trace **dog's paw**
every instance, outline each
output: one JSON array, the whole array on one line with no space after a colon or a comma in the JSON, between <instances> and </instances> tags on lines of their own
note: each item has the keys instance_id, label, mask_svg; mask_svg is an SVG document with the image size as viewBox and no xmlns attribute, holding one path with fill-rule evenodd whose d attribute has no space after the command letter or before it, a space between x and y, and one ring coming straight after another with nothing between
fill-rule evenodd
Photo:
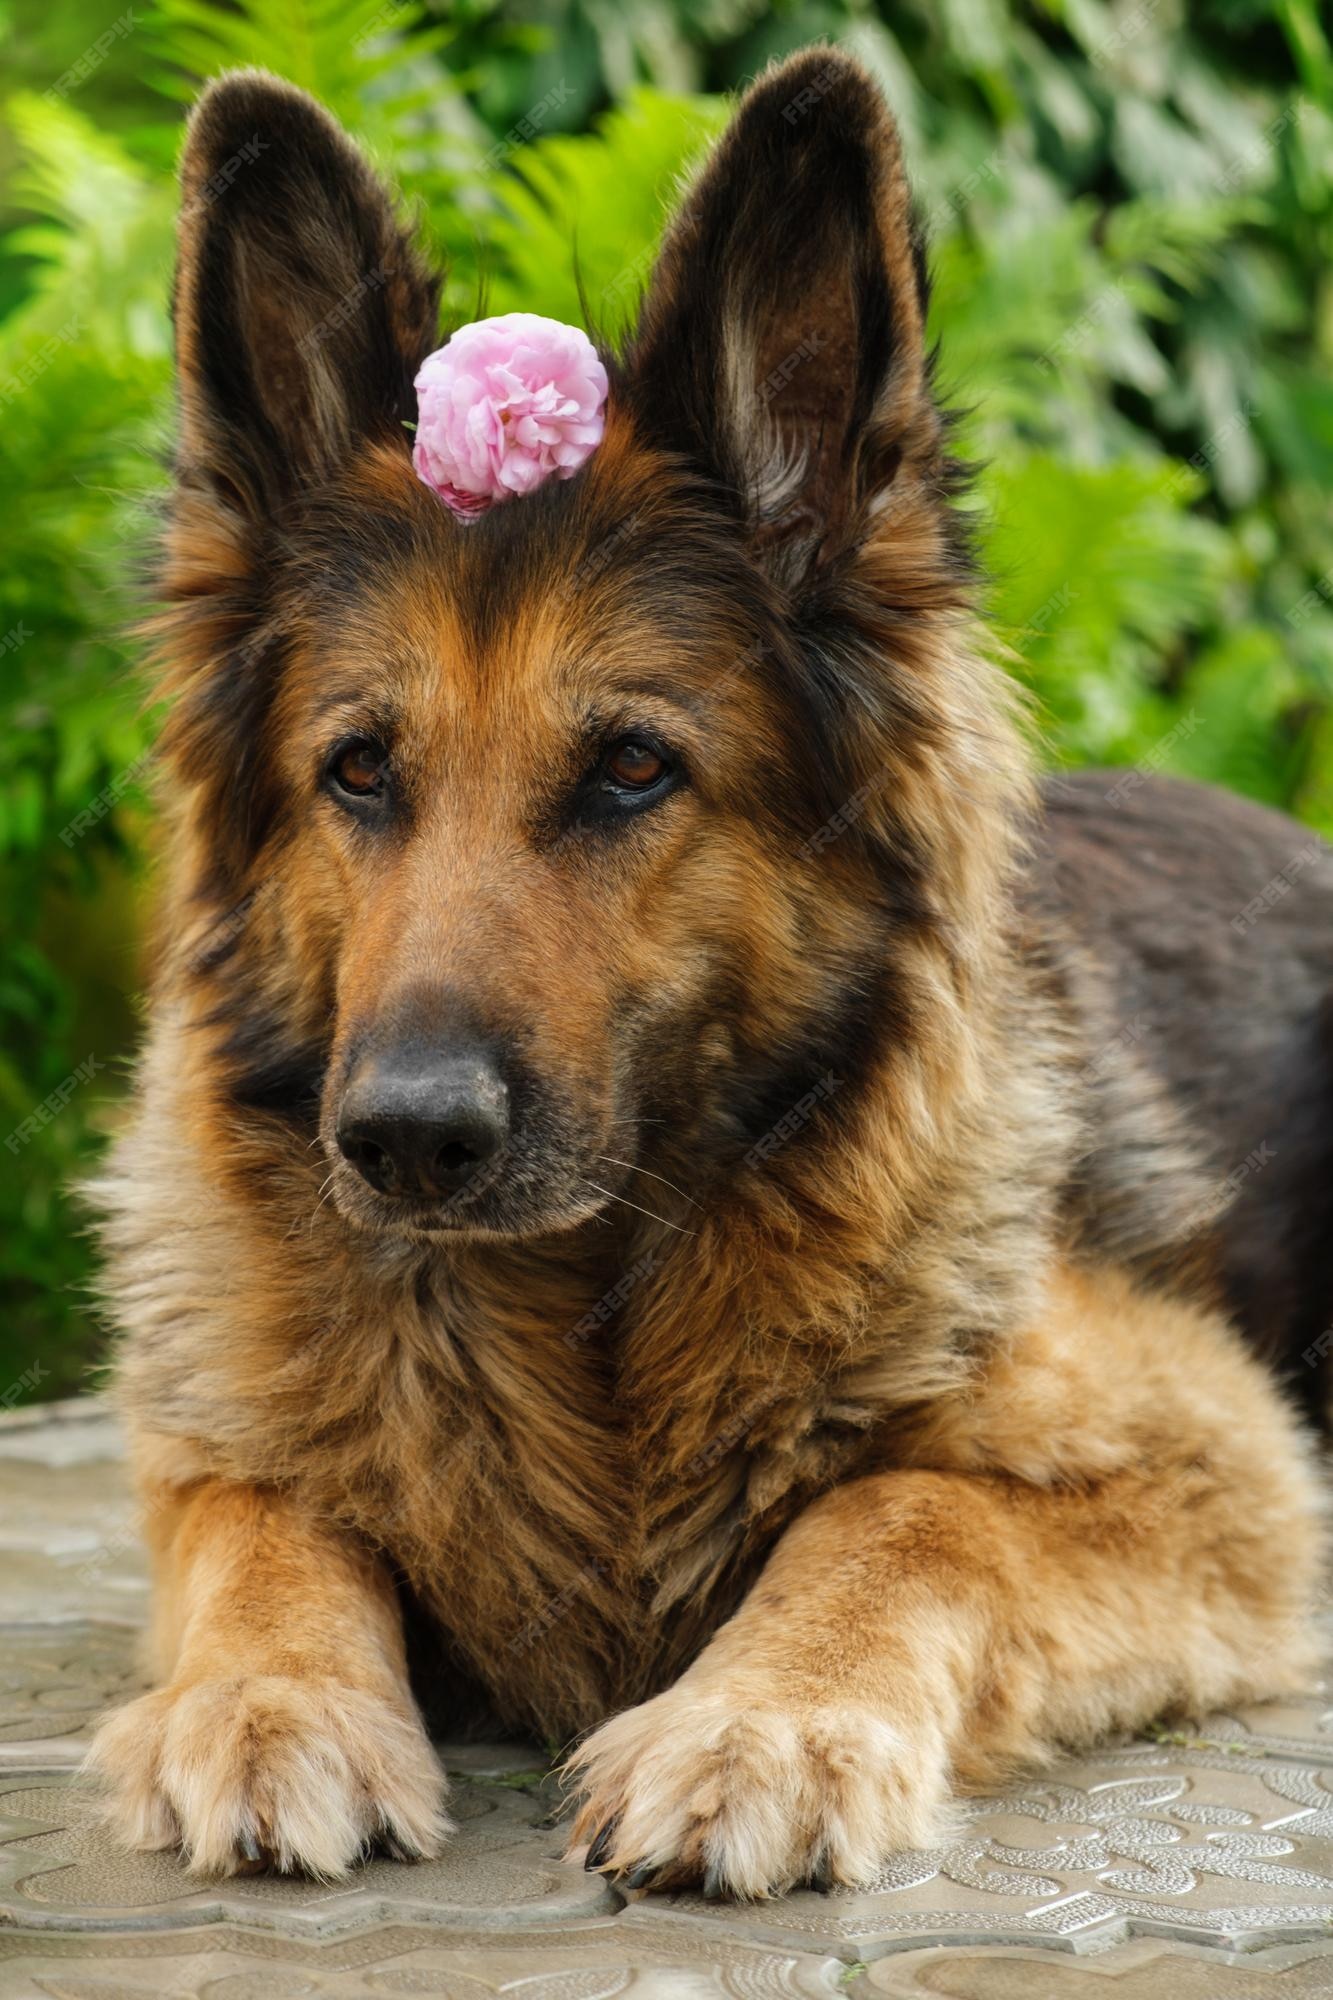
<instances>
[{"instance_id":1,"label":"dog's paw","mask_svg":"<svg viewBox=\"0 0 1333 2000\"><path fill-rule=\"evenodd\" d=\"M450 1826L443 1810L445 1780L420 1722L406 1705L326 1679L257 1676L213 1679L147 1694L105 1720L94 1741L84 1767L106 1789L112 1826L125 1844L145 1851L180 1846L193 1873L225 1876L266 1865L326 1880L338 1879L377 1845L402 1859L437 1855Z\"/></svg>"},{"instance_id":2,"label":"dog's paw","mask_svg":"<svg viewBox=\"0 0 1333 2000\"><path fill-rule=\"evenodd\" d=\"M706 1894L758 1898L804 1883L857 1885L871 1880L889 1853L934 1843L949 1832L947 1761L938 1733L900 1730L869 1708L855 1703L783 1706L722 1688L692 1690L687 1681L600 1727L571 1758L569 1768L583 1795L570 1840L571 1851L587 1843L586 1866L616 1875L628 1888L702 1885Z\"/></svg>"}]
</instances>

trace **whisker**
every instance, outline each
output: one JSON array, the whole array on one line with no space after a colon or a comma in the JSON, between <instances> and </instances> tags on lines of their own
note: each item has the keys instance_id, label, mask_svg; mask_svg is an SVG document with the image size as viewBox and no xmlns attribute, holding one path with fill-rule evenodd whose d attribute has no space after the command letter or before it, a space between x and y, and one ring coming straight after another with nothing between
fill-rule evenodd
<instances>
[{"instance_id":1,"label":"whisker","mask_svg":"<svg viewBox=\"0 0 1333 2000\"><path fill-rule=\"evenodd\" d=\"M316 1205L310 1216L308 1224L308 1233L312 1230L314 1222L323 1206L332 1192L335 1178L336 1170L331 1170L321 1187Z\"/></svg>"},{"instance_id":2,"label":"whisker","mask_svg":"<svg viewBox=\"0 0 1333 2000\"><path fill-rule=\"evenodd\" d=\"M634 1163L623 1161L610 1156L598 1156L602 1161L644 1174L666 1186L681 1199L702 1212L701 1205L665 1177Z\"/></svg>"},{"instance_id":3,"label":"whisker","mask_svg":"<svg viewBox=\"0 0 1333 2000\"><path fill-rule=\"evenodd\" d=\"M694 1236L697 1232L683 1228L665 1218L630 1201L625 1197L588 1180L586 1184L607 1199L620 1202L662 1225L683 1234Z\"/></svg>"}]
</instances>

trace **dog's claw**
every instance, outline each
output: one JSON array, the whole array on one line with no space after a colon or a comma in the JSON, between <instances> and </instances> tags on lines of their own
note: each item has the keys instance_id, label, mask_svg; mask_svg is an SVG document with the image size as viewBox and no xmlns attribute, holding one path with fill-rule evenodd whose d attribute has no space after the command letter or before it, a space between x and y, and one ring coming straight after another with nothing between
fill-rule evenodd
<instances>
[{"instance_id":1,"label":"dog's claw","mask_svg":"<svg viewBox=\"0 0 1333 2000\"><path fill-rule=\"evenodd\" d=\"M632 1869L624 1873L622 1877L623 1884L627 1889L636 1890L645 1886L657 1872L656 1864L649 1862L641 1862Z\"/></svg>"},{"instance_id":2,"label":"dog's claw","mask_svg":"<svg viewBox=\"0 0 1333 2000\"><path fill-rule=\"evenodd\" d=\"M242 1857L251 1867L262 1864L264 1857L260 1846L253 1832L247 1829L238 1836L237 1844Z\"/></svg>"},{"instance_id":3,"label":"dog's claw","mask_svg":"<svg viewBox=\"0 0 1333 2000\"><path fill-rule=\"evenodd\" d=\"M600 1828L589 1847L584 1864L585 1870L594 1872L603 1866L614 1838L617 1823L616 1819L610 1819Z\"/></svg>"},{"instance_id":4,"label":"dog's claw","mask_svg":"<svg viewBox=\"0 0 1333 2000\"><path fill-rule=\"evenodd\" d=\"M702 1887L703 1897L708 1900L719 1900L725 1892L721 1868L715 1863L710 1863L705 1871Z\"/></svg>"},{"instance_id":5,"label":"dog's claw","mask_svg":"<svg viewBox=\"0 0 1333 2000\"><path fill-rule=\"evenodd\" d=\"M833 1884L831 1857L827 1848L823 1847L811 1871L809 1884L818 1892L825 1895L830 1894Z\"/></svg>"}]
</instances>

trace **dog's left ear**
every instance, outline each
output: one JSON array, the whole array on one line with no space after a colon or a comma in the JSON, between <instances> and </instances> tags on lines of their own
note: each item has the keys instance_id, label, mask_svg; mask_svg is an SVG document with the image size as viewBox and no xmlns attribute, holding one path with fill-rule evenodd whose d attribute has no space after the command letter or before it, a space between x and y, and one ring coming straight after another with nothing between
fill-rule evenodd
<instances>
[{"instance_id":1,"label":"dog's left ear","mask_svg":"<svg viewBox=\"0 0 1333 2000\"><path fill-rule=\"evenodd\" d=\"M895 482L938 465L941 427L929 391L923 329L927 282L896 130L876 84L856 61L831 49L814 49L773 68L752 87L667 234L628 360L627 388L647 434L702 466L740 509L760 554L787 582L797 582L863 540Z\"/></svg>"}]
</instances>

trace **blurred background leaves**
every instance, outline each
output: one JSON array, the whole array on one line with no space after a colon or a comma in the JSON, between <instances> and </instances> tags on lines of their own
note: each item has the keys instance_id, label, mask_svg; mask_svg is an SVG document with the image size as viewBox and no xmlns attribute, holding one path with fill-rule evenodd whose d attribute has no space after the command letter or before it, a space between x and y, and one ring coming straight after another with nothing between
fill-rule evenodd
<instances>
[{"instance_id":1,"label":"blurred background leaves","mask_svg":"<svg viewBox=\"0 0 1333 2000\"><path fill-rule=\"evenodd\" d=\"M820 37L847 43L876 71L899 118L932 240L944 391L967 408L963 447L982 463L977 500L996 628L1034 692L1051 762L1142 761L1235 787L1333 833L1333 59L1315 0L621 0L183 0L104 12L86 0L12 0L0 19L6 96L0 129L0 698L6 753L0 796L0 1223L7 1305L0 1321L0 1402L80 1387L99 1347L87 1293L91 1254L69 1186L112 1122L137 1032L151 813L142 756L153 734L128 637L169 457L173 170L184 109L201 79L235 63L272 67L325 99L416 202L424 233L451 262L450 316L525 307L616 334L628 324L673 190L725 116L724 95L773 58Z\"/></svg>"}]
</instances>

